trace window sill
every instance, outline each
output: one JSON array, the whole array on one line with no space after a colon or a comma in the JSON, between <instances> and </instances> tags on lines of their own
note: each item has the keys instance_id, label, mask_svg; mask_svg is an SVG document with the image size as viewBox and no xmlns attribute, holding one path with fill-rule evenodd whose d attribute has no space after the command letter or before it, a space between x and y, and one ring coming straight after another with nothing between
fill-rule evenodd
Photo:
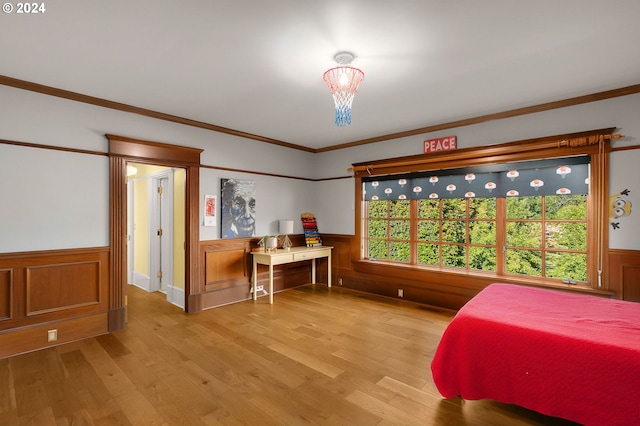
<instances>
[{"instance_id":1,"label":"window sill","mask_svg":"<svg viewBox=\"0 0 640 426\"><path fill-rule=\"evenodd\" d=\"M531 277L503 276L481 271L459 271L451 269L437 269L397 263L390 263L382 261L374 261L365 259L353 261L355 271L362 273L373 274L388 277L400 278L407 280L442 284L457 287L473 288L479 290L492 283L507 283L546 288L611 298L615 298L615 293L607 290L593 288L583 284L567 284L552 280L541 278Z\"/></svg>"}]
</instances>

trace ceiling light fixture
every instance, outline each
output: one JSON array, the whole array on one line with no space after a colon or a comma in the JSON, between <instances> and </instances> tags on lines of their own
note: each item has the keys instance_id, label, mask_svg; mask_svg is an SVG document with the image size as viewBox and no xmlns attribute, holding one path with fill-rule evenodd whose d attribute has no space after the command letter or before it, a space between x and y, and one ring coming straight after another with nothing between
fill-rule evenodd
<instances>
[{"instance_id":1,"label":"ceiling light fixture","mask_svg":"<svg viewBox=\"0 0 640 426\"><path fill-rule=\"evenodd\" d=\"M137 173L137 168L134 166L127 164L126 169L126 176L128 177L135 176Z\"/></svg>"},{"instance_id":2,"label":"ceiling light fixture","mask_svg":"<svg viewBox=\"0 0 640 426\"><path fill-rule=\"evenodd\" d=\"M354 97L360 84L364 78L364 73L359 69L348 65L354 60L354 55L349 52L339 52L333 57L339 65L326 71L322 76L333 96L336 110L335 124L341 127L351 124L351 110Z\"/></svg>"}]
</instances>

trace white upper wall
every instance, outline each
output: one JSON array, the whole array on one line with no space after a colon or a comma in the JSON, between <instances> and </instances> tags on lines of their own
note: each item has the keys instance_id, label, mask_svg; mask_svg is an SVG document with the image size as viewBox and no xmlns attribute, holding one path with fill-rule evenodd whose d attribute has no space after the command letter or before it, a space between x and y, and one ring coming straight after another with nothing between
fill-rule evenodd
<instances>
[{"instance_id":1,"label":"white upper wall","mask_svg":"<svg viewBox=\"0 0 640 426\"><path fill-rule=\"evenodd\" d=\"M613 146L637 145L640 133L640 94L421 135L318 154L314 154L192 127L71 101L0 85L0 139L95 151L105 154L108 148L106 133L128 137L204 149L201 158L202 165L258 172L254 173L232 172L206 167L201 168L200 186L201 204L205 194L220 195L220 178L239 178L255 180L257 200L257 235L276 233L279 219L294 219L296 233L303 232L298 219L301 212L311 211L317 215L320 232L352 235L355 231L354 214L359 205L354 198L354 181L347 170L353 163L422 153L423 140L435 137L457 135L459 148L478 146L614 126L627 137ZM106 156L46 150L0 144L0 252L7 252L103 246L108 246L108 205L109 193L108 160ZM640 206L636 167L640 160L640 150L629 150L611 154L611 195L628 188L632 205ZM610 231L610 247L622 249L640 249L640 211L619 220L620 229ZM219 219L216 227L200 227L200 240L219 239ZM328 180L313 181L264 175L259 173Z\"/></svg>"},{"instance_id":2,"label":"white upper wall","mask_svg":"<svg viewBox=\"0 0 640 426\"><path fill-rule=\"evenodd\" d=\"M0 144L0 253L7 252L109 246L109 162L107 156L83 154ZM160 120L58 98L0 85L0 139L108 153L108 141L104 134L112 134L138 139L199 148L204 150L201 156L201 165L305 178L313 168L313 154L306 152ZM201 170L200 191L203 198L205 194L219 195L221 178L245 178L257 181L257 235L276 232L276 220L299 218L302 211L313 211L313 182L303 179L291 179L255 174L224 171L204 166ZM217 227L201 227L199 237L203 240L219 238L219 222ZM296 222L296 232L302 233L301 225Z\"/></svg>"},{"instance_id":3,"label":"white upper wall","mask_svg":"<svg viewBox=\"0 0 640 426\"><path fill-rule=\"evenodd\" d=\"M626 136L625 140L614 142L614 146L632 145L640 143L640 94L623 97L504 119L430 133L317 154L314 161L315 169L315 178L342 176L352 174L346 170L354 163L411 155L422 154L424 140L452 135L456 135L458 148L481 146L556 135L617 126L619 132Z\"/></svg>"},{"instance_id":4,"label":"white upper wall","mask_svg":"<svg viewBox=\"0 0 640 426\"><path fill-rule=\"evenodd\" d=\"M423 140L446 136L457 135L458 148L481 146L617 126L617 131L626 137L612 143L613 148L640 144L640 94L617 98L484 123L339 150L316 154L315 161L315 178L326 178L351 174L347 169L354 163L419 154L423 153ZM621 249L640 249L640 183L637 170L640 165L640 150L628 150L612 153L610 164L610 195L625 189L630 189L629 199L638 210L619 220L620 229L610 228L610 247ZM348 202L346 193L351 192L351 201L354 197L353 180L328 180L319 185L320 191L325 197L334 196L336 201L320 203L315 207L319 222L323 217L330 218L327 222L328 228L322 228L323 232L355 234L354 211L354 202Z\"/></svg>"},{"instance_id":5,"label":"white upper wall","mask_svg":"<svg viewBox=\"0 0 640 426\"><path fill-rule=\"evenodd\" d=\"M0 113L0 139L106 152L108 148L107 133L131 138L204 149L201 158L202 165L239 169L304 177L308 176L313 164L313 154L194 127L54 97L0 85Z\"/></svg>"},{"instance_id":6,"label":"white upper wall","mask_svg":"<svg viewBox=\"0 0 640 426\"><path fill-rule=\"evenodd\" d=\"M15 252L67 248L105 246L109 244L109 196L108 192L109 166L107 157L15 146L0 144L0 252Z\"/></svg>"}]
</instances>

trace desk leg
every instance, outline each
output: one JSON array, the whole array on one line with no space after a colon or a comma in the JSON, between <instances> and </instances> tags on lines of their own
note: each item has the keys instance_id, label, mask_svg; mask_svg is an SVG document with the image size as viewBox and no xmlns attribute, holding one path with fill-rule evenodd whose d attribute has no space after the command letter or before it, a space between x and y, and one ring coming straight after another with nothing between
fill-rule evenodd
<instances>
[{"instance_id":1,"label":"desk leg","mask_svg":"<svg viewBox=\"0 0 640 426\"><path fill-rule=\"evenodd\" d=\"M273 291L274 285L273 268L273 264L269 263L269 294L270 304L273 304Z\"/></svg>"},{"instance_id":2,"label":"desk leg","mask_svg":"<svg viewBox=\"0 0 640 426\"><path fill-rule=\"evenodd\" d=\"M316 260L314 257L312 260L312 284L316 284Z\"/></svg>"},{"instance_id":3,"label":"desk leg","mask_svg":"<svg viewBox=\"0 0 640 426\"><path fill-rule=\"evenodd\" d=\"M331 259L331 255L330 251L328 257L327 255L328 263L328 287L330 288L332 284L332 276Z\"/></svg>"},{"instance_id":4,"label":"desk leg","mask_svg":"<svg viewBox=\"0 0 640 426\"><path fill-rule=\"evenodd\" d=\"M252 281L253 301L257 300L257 290L256 292L257 286L257 262L254 260L253 262Z\"/></svg>"}]
</instances>

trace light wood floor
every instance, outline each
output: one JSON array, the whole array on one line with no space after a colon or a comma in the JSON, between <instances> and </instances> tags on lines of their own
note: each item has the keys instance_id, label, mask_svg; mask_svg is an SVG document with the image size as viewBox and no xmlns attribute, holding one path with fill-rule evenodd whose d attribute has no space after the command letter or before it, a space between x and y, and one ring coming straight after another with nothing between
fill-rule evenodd
<instances>
[{"instance_id":1,"label":"light wood floor","mask_svg":"<svg viewBox=\"0 0 640 426\"><path fill-rule=\"evenodd\" d=\"M412 304L322 285L310 285L275 294L275 305L270 305L265 297L189 315L163 300L164 295L146 293L134 287L129 290L129 320L127 329L113 334L0 360L0 424L9 425L308 425L568 425L572 423L544 416L518 407L486 401L443 400L432 383L430 371L431 358L442 333L452 316Z\"/></svg>"}]
</instances>

